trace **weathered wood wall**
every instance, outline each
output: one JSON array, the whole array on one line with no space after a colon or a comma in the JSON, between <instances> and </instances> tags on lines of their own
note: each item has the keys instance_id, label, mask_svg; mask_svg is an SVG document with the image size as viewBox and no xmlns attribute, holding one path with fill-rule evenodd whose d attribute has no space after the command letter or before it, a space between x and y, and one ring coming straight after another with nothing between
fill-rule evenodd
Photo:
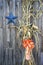
<instances>
[{"instance_id":1,"label":"weathered wood wall","mask_svg":"<svg viewBox=\"0 0 43 65\"><path fill-rule=\"evenodd\" d=\"M0 3L2 1L3 6L1 7L0 8L0 65L21 65L22 63L23 54L22 56L23 52L22 48L17 47L19 46L17 45L20 44L20 42L18 43L18 41L16 37L16 31L18 30L14 29L11 29L11 41L12 41L10 44L10 32L8 28L7 22L9 21L5 19L5 16L9 15L9 12L12 11L14 15L17 15L18 16L18 19L17 20L15 20L17 23L18 26L18 20L19 19L20 19L22 14L20 13L22 12L21 9L21 0L11 0L10 5L8 5L8 0L4 0L0 0ZM42 33L43 35L43 14L40 18L36 19L37 22L36 23L37 27L38 26ZM39 59L37 60L42 61L40 60L41 54L41 45L43 42L43 36L42 38L39 34L39 39L40 37L38 44L39 42L39 50L38 55ZM39 9L39 4L37 1L35 4L34 2L34 7L35 9ZM13 45L10 47L9 44ZM40 61L39 64L40 65ZM43 8L42 7L42 9L43 9ZM35 21L36 20L34 20L34 21Z\"/></svg>"},{"instance_id":2,"label":"weathered wood wall","mask_svg":"<svg viewBox=\"0 0 43 65\"><path fill-rule=\"evenodd\" d=\"M20 54L21 50L18 48L18 43L16 38L16 34L15 33L16 33L16 31L15 28L11 29L11 32L10 32L10 30L8 29L8 25L7 25L8 20L5 19L5 16L8 16L9 15L9 12L13 12L13 14L19 16L18 19L20 19L21 16L21 7L19 7L21 4L20 3L21 1L20 0L17 0L17 1L16 0L10 0L10 3L8 3L8 0L0 0L0 3L2 3L3 5L2 7L0 7L0 65L20 65L21 64L21 58L23 57L21 55L22 53ZM15 22L17 22L18 23L18 20L15 20ZM11 33L11 38L10 38L10 33ZM10 45L12 46L10 47ZM10 40L10 39L12 39ZM10 41L12 41L10 42Z\"/></svg>"}]
</instances>

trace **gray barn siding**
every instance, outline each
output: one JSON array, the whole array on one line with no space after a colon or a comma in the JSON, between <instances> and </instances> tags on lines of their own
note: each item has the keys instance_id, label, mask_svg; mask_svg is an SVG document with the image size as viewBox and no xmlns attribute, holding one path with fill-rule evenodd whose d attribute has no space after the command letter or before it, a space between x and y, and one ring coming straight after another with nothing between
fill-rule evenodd
<instances>
[{"instance_id":1,"label":"gray barn siding","mask_svg":"<svg viewBox=\"0 0 43 65\"><path fill-rule=\"evenodd\" d=\"M16 65L14 64L19 65L21 65L22 60L23 56L23 49L20 47L19 49L18 44L20 45L21 44L19 39L19 42L18 39L16 37L16 31L18 30L12 29L11 28L11 33L12 47L11 48L9 47L10 37L10 32L8 28L8 25L6 25L8 21L5 19L5 16L9 15L9 12L12 11L14 15L17 15L18 16L18 20L15 21L18 22L18 21L21 17L22 16L21 11L22 13L21 8L21 0L18 0L18 3L17 1L15 5L15 0L12 0L12 1L11 5L12 4L9 8L6 0L3 0L3 8L1 9L0 7L0 13L1 11L0 16L0 22L1 26L0 27L3 27L1 28L0 29L0 65ZM35 22L37 26L38 26L42 33L43 33L43 15L38 19L36 21L38 22ZM39 50L38 54L39 58L38 60L41 61L40 59L41 55L40 57L41 53L41 44L43 40L43 38L42 40L43 37L41 37L39 34L39 40L41 40L37 43L39 43ZM34 7L37 7L34 9L39 9L39 4L36 2L34 5ZM37 64L39 65L41 63ZM17 3L17 7L16 5ZM37 58L35 59L37 60ZM36 6L36 4L37 4L37 5ZM16 8L15 9L15 7L16 7ZM34 20L34 21L35 21L36 20ZM1 21L2 21L2 22L1 23Z\"/></svg>"}]
</instances>

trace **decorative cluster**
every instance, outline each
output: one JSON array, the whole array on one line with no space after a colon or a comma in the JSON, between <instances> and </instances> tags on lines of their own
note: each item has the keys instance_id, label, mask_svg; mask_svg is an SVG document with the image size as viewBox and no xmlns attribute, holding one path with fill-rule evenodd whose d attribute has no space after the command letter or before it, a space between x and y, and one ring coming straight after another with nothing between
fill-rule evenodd
<instances>
[{"instance_id":1,"label":"decorative cluster","mask_svg":"<svg viewBox=\"0 0 43 65\"><path fill-rule=\"evenodd\" d=\"M10 20L8 22L8 24L13 23L14 24L14 28L15 26L18 30L17 35L18 33L19 38L22 40L22 44L25 49L26 49L25 54L26 61L27 60L31 59L30 58L30 54L31 50L35 47L34 43L32 39L32 36L34 36L36 41L37 37L36 31L38 33L40 33L39 29L38 28L35 24L30 21L31 17L36 20L36 19L42 15L43 11L42 12L41 8L43 5L42 1L43 2L42 0L35 0L37 1L33 0L22 0L22 20L19 20L19 26L17 28L16 24L17 23L13 21L17 18L17 16L13 16L12 12L11 14L10 12L9 16L6 16L6 19ZM39 10L37 9L38 10L34 9L33 5L35 2L39 2L40 4Z\"/></svg>"},{"instance_id":2,"label":"decorative cluster","mask_svg":"<svg viewBox=\"0 0 43 65\"><path fill-rule=\"evenodd\" d=\"M35 46L34 43L32 39L32 37L33 35L37 44L38 40L37 42L38 38L38 37L36 33L40 34L38 33L42 34L41 33L39 30L38 25L37 27L34 23L36 22L33 23L30 21L31 17L36 20L38 18L42 15L43 11L41 10L42 4L41 0L36 0L38 1L32 0L22 0L22 11L23 15L22 16L22 20L19 20L19 24L18 31L19 33L18 34L20 38L21 40L22 38L22 44L26 51L25 52L25 59L28 60L30 59L30 55L31 49L32 51ZM40 3L39 10L38 9L34 9L33 5L35 2L39 2ZM36 47L38 48L38 43Z\"/></svg>"}]
</instances>

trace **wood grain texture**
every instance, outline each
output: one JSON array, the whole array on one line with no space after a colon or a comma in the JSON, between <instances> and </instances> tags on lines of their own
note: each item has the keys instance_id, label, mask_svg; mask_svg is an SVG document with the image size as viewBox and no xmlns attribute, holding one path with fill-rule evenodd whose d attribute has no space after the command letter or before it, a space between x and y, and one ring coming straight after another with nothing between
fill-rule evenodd
<instances>
[{"instance_id":1,"label":"wood grain texture","mask_svg":"<svg viewBox=\"0 0 43 65\"><path fill-rule=\"evenodd\" d=\"M5 19L5 16L9 14L10 11L12 11L14 15L17 15L18 16L18 20L15 21L17 21L17 25L18 25L18 21L22 16L22 12L21 9L22 11L21 7L22 9L21 4L21 0L18 0L18 2L17 1L16 2L15 4L15 0L12 0L12 2L10 6L9 6L7 1L5 0L3 0L3 8L1 9L0 7L0 15L1 19L0 17L0 23L2 28L0 28L0 65L22 65L22 61L24 56L24 49L22 48L20 40L18 40L16 36L17 34L17 30L15 29L11 29L11 41L13 42L10 42L10 36L10 32L8 28L8 25L6 25L8 21ZM36 20L34 20L37 26L38 26L42 33L43 33L43 14L40 18L35 21ZM41 55L40 57L41 53L41 42L43 45L42 39L43 41L43 36L42 38L39 34L39 45L38 58L38 65L40 65L40 61L41 61L40 59ZM34 3L34 7L35 9L39 9L39 5L36 1L36 3ZM36 59L35 59L37 63L37 54L35 51L36 58L35 56ZM9 48L9 43L11 43L12 46L10 47ZM18 5L16 7L16 5L16 4ZM31 23L33 21L32 19ZM19 4L17 4L18 3L19 2ZM2 0L0 0L0 1L1 1ZM20 10L19 11L19 9L20 9ZM2 14L2 15L1 16L1 14ZM8 38L7 39L7 37L8 37ZM20 46L19 47L19 45L20 45Z\"/></svg>"}]
</instances>

